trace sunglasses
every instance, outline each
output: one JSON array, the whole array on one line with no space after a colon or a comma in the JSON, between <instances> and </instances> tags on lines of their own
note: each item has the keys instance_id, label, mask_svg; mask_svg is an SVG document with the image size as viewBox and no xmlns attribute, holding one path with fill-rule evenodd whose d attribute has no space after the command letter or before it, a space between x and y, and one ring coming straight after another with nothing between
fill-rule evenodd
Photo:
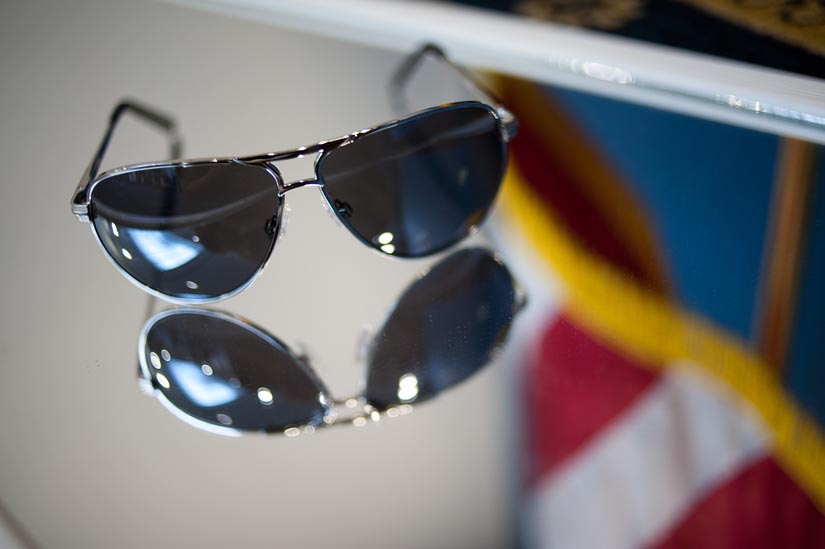
<instances>
[{"instance_id":1,"label":"sunglasses","mask_svg":"<svg viewBox=\"0 0 825 549\"><path fill-rule=\"evenodd\" d=\"M364 390L357 396L336 401L303 358L290 350L286 344L256 325L226 313L188 307L163 311L147 321L141 333L139 345L140 379L145 389L178 417L199 428L223 434L239 434L249 431L280 432L290 436L313 431L319 426L353 423L360 426L380 419L382 414L392 417L410 412L414 403L420 403L469 378L496 357L525 298L505 265L489 251L470 247L448 256L406 289L369 346Z\"/></svg>"},{"instance_id":2,"label":"sunglasses","mask_svg":"<svg viewBox=\"0 0 825 549\"><path fill-rule=\"evenodd\" d=\"M285 192L307 186L318 186L332 212L357 239L382 254L415 259L443 251L468 235L481 223L492 206L507 165L507 143L518 129L514 116L468 72L448 61L439 48L429 45L409 57L399 68L390 83L396 97L403 97L403 88L426 55L442 61L459 74L484 101L463 101L434 107L367 129L298 149L250 156L184 160L128 166L97 174L116 124L126 112L134 114L166 131L171 139L171 158L179 158L182 146L172 119L136 102L123 102L114 109L105 136L72 198L72 210L80 221L90 222L95 237L111 261L127 278L152 295L177 303L207 303L231 297L251 284L265 265L282 228ZM286 183L274 163L315 154L314 177Z\"/></svg>"}]
</instances>

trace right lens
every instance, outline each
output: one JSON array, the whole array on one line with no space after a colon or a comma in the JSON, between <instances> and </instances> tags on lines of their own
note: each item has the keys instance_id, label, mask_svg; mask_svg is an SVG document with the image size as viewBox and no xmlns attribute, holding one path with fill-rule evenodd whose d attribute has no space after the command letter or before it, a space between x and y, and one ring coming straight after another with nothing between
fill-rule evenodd
<instances>
[{"instance_id":1,"label":"right lens","mask_svg":"<svg viewBox=\"0 0 825 549\"><path fill-rule=\"evenodd\" d=\"M490 361L506 336L519 306L514 282L507 268L486 250L476 248L459 251L442 261L425 276L407 289L393 312L375 337L370 355L366 393L367 400L378 409L425 400L467 379Z\"/></svg>"},{"instance_id":2,"label":"right lens","mask_svg":"<svg viewBox=\"0 0 825 549\"><path fill-rule=\"evenodd\" d=\"M149 321L144 329L144 342L140 352L143 372L171 405L186 416L212 425L246 431L282 431L288 428L321 423L327 408L324 388L315 375L277 339L261 330L220 313L196 309L177 309L159 314Z\"/></svg>"},{"instance_id":3,"label":"right lens","mask_svg":"<svg viewBox=\"0 0 825 549\"><path fill-rule=\"evenodd\" d=\"M185 301L206 301L232 293L248 283L266 261L274 242L281 203L274 175L265 168L229 162L140 168L114 174L95 183L91 195L94 228L102 244L116 264L138 282L166 296Z\"/></svg>"},{"instance_id":4,"label":"right lens","mask_svg":"<svg viewBox=\"0 0 825 549\"><path fill-rule=\"evenodd\" d=\"M434 109L369 133L326 154L318 164L318 173L330 205L347 227L369 245L387 254L405 257L420 257L443 250L463 238L482 221L494 201L506 167L506 148L497 119L489 108L482 104L471 103Z\"/></svg>"}]
</instances>

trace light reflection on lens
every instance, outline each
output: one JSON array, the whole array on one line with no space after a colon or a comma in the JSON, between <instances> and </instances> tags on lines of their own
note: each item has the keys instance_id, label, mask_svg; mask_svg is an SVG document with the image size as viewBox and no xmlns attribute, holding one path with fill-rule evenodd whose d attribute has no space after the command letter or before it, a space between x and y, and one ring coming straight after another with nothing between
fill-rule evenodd
<instances>
[{"instance_id":1,"label":"light reflection on lens","mask_svg":"<svg viewBox=\"0 0 825 549\"><path fill-rule=\"evenodd\" d=\"M393 254L395 251L395 246L392 244L386 244L381 246L381 250L386 253L389 254Z\"/></svg>"},{"instance_id":2,"label":"light reflection on lens","mask_svg":"<svg viewBox=\"0 0 825 549\"><path fill-rule=\"evenodd\" d=\"M274 398L272 392L268 388L262 387L257 390L257 395L260 402L267 405L272 404Z\"/></svg>"},{"instance_id":3,"label":"light reflection on lens","mask_svg":"<svg viewBox=\"0 0 825 549\"><path fill-rule=\"evenodd\" d=\"M189 289L195 290L199 288L199 286L196 282L189 280L190 281L186 281L185 284Z\"/></svg>"},{"instance_id":4,"label":"light reflection on lens","mask_svg":"<svg viewBox=\"0 0 825 549\"><path fill-rule=\"evenodd\" d=\"M170 271L178 268L188 263L200 255L202 247L194 245L183 237L172 234L150 230L145 230L130 228L125 231L145 259L161 271Z\"/></svg>"},{"instance_id":5,"label":"light reflection on lens","mask_svg":"<svg viewBox=\"0 0 825 549\"><path fill-rule=\"evenodd\" d=\"M228 415L223 413L217 413L216 418L221 424L226 425L231 425L233 422L232 418Z\"/></svg>"},{"instance_id":6,"label":"light reflection on lens","mask_svg":"<svg viewBox=\"0 0 825 549\"><path fill-rule=\"evenodd\" d=\"M370 414L370 419L371 417L372 421L376 422L380 421L381 417L379 412L377 411L372 411Z\"/></svg>"},{"instance_id":7,"label":"light reflection on lens","mask_svg":"<svg viewBox=\"0 0 825 549\"><path fill-rule=\"evenodd\" d=\"M194 362L186 360L177 360L173 359L167 364L171 375L171 381L175 381L176 385L186 394L188 400L199 406L206 407L213 407L231 403L241 397L241 391L231 387L222 379L211 376L204 376L202 366L200 367Z\"/></svg>"},{"instance_id":8,"label":"light reflection on lens","mask_svg":"<svg viewBox=\"0 0 825 549\"><path fill-rule=\"evenodd\" d=\"M171 358L171 356L168 350L164 349L162 349L161 352L161 357L162 357L164 361L169 361Z\"/></svg>"},{"instance_id":9,"label":"light reflection on lens","mask_svg":"<svg viewBox=\"0 0 825 549\"><path fill-rule=\"evenodd\" d=\"M119 237L120 236L119 231L116 224L113 222L111 222L111 228L112 232L115 237Z\"/></svg>"},{"instance_id":10,"label":"light reflection on lens","mask_svg":"<svg viewBox=\"0 0 825 549\"><path fill-rule=\"evenodd\" d=\"M356 407L358 403L356 399L350 398L352 399L348 399L345 403L346 408L354 408Z\"/></svg>"},{"instance_id":11,"label":"light reflection on lens","mask_svg":"<svg viewBox=\"0 0 825 549\"><path fill-rule=\"evenodd\" d=\"M389 232L384 232L379 235L377 240L379 244L384 245L390 244L393 241L394 237L393 233Z\"/></svg>"},{"instance_id":12,"label":"light reflection on lens","mask_svg":"<svg viewBox=\"0 0 825 549\"><path fill-rule=\"evenodd\" d=\"M413 374L405 374L399 379L397 395L400 401L407 402L414 400L417 396L419 392L418 381L417 377Z\"/></svg>"},{"instance_id":13,"label":"light reflection on lens","mask_svg":"<svg viewBox=\"0 0 825 549\"><path fill-rule=\"evenodd\" d=\"M386 413L388 417L393 418L398 417L399 413L399 412L398 408L393 407L386 409Z\"/></svg>"},{"instance_id":14,"label":"light reflection on lens","mask_svg":"<svg viewBox=\"0 0 825 549\"><path fill-rule=\"evenodd\" d=\"M301 430L295 427L290 427L284 431L284 434L288 437L295 437L301 434Z\"/></svg>"},{"instance_id":15,"label":"light reflection on lens","mask_svg":"<svg viewBox=\"0 0 825 549\"><path fill-rule=\"evenodd\" d=\"M131 260L132 258L132 256L130 252L124 248L121 249L122 254L126 259Z\"/></svg>"},{"instance_id":16,"label":"light reflection on lens","mask_svg":"<svg viewBox=\"0 0 825 549\"><path fill-rule=\"evenodd\" d=\"M201 365L201 369L204 374L210 377L213 373L213 368L208 364L205 363Z\"/></svg>"},{"instance_id":17,"label":"light reflection on lens","mask_svg":"<svg viewBox=\"0 0 825 549\"><path fill-rule=\"evenodd\" d=\"M151 352L150 355L150 362L154 368L159 369L161 369L162 365L160 359L160 357L155 352Z\"/></svg>"},{"instance_id":18,"label":"light reflection on lens","mask_svg":"<svg viewBox=\"0 0 825 549\"><path fill-rule=\"evenodd\" d=\"M159 384L163 387L167 389L171 388L170 387L170 383L169 381L163 374L157 373L156 378Z\"/></svg>"},{"instance_id":19,"label":"light reflection on lens","mask_svg":"<svg viewBox=\"0 0 825 549\"><path fill-rule=\"evenodd\" d=\"M357 427L362 427L366 425L367 423L367 419L363 417L358 417L354 419L353 419L352 423Z\"/></svg>"}]
</instances>

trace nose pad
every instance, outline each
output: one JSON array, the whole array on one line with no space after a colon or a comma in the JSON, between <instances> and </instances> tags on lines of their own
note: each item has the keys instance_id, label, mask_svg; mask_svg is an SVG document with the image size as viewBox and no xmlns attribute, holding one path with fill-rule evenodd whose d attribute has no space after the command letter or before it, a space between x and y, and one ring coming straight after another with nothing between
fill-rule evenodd
<instances>
[{"instance_id":1,"label":"nose pad","mask_svg":"<svg viewBox=\"0 0 825 549\"><path fill-rule=\"evenodd\" d=\"M339 215L344 218L349 218L352 214L352 208L349 203L336 199L334 202L335 207Z\"/></svg>"},{"instance_id":2,"label":"nose pad","mask_svg":"<svg viewBox=\"0 0 825 549\"><path fill-rule=\"evenodd\" d=\"M344 227L340 217L334 210L326 196L322 191L321 196L323 207L332 220L340 227ZM338 208L337 204L335 207Z\"/></svg>"},{"instance_id":3,"label":"nose pad","mask_svg":"<svg viewBox=\"0 0 825 549\"><path fill-rule=\"evenodd\" d=\"M266 233L271 237L275 237L277 241L282 238L286 233L286 227L288 223L289 215L291 209L289 205L285 205L282 210L280 217L277 214L271 218L266 222L265 229Z\"/></svg>"},{"instance_id":4,"label":"nose pad","mask_svg":"<svg viewBox=\"0 0 825 549\"><path fill-rule=\"evenodd\" d=\"M291 208L287 203L282 210L282 217L280 225L280 228L278 236L279 239L284 237L286 233L291 211Z\"/></svg>"},{"instance_id":5,"label":"nose pad","mask_svg":"<svg viewBox=\"0 0 825 549\"><path fill-rule=\"evenodd\" d=\"M275 235L277 225L277 221L274 217L267 220L264 228L267 235L271 237Z\"/></svg>"}]
</instances>

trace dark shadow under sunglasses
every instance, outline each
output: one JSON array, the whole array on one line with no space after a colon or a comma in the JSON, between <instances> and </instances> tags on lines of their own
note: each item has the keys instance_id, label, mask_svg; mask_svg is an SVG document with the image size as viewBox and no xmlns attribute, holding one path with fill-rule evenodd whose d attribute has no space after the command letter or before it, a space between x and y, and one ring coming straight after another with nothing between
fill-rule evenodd
<instances>
[{"instance_id":1,"label":"dark shadow under sunglasses","mask_svg":"<svg viewBox=\"0 0 825 549\"><path fill-rule=\"evenodd\" d=\"M360 395L336 401L305 360L263 329L229 314L204 309L182 308L161 312L148 320L142 331L139 344L140 377L146 388L177 416L196 427L224 434L239 434L246 431L282 432L292 436L326 425L348 423L363 425L386 414L391 417L409 412L413 404L425 401L470 377L496 357L525 298L505 265L489 251L471 247L448 256L406 289L369 346L365 385Z\"/></svg>"},{"instance_id":2,"label":"dark shadow under sunglasses","mask_svg":"<svg viewBox=\"0 0 825 549\"><path fill-rule=\"evenodd\" d=\"M445 62L467 81L484 101L463 101L434 107L391 122L295 150L249 156L177 161L129 166L97 174L115 125L123 113L132 112L170 131L173 157L180 155L180 144L172 120L132 101L117 106L103 140L73 196L72 209L79 219L90 222L97 240L117 268L145 291L174 302L203 303L228 298L248 286L266 265L282 225L285 192L309 185L318 186L332 211L358 240L383 254L401 257L424 257L448 248L475 230L490 210L507 166L507 143L518 127L513 115L485 88L460 67L449 62L439 49L428 45L403 62L392 82L397 96L426 54ZM275 162L315 154L315 177L286 183Z\"/></svg>"}]
</instances>

